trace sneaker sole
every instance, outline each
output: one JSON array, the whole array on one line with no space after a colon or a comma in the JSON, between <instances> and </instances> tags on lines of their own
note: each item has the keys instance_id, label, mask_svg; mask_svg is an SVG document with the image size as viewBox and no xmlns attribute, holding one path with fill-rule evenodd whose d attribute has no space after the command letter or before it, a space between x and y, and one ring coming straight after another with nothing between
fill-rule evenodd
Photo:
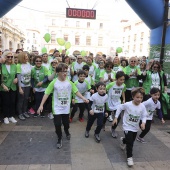
<instances>
[{"instance_id":1,"label":"sneaker sole","mask_svg":"<svg viewBox=\"0 0 170 170\"><path fill-rule=\"evenodd\" d=\"M144 144L148 142L145 141L144 142L137 138L136 139L137 141Z\"/></svg>"}]
</instances>

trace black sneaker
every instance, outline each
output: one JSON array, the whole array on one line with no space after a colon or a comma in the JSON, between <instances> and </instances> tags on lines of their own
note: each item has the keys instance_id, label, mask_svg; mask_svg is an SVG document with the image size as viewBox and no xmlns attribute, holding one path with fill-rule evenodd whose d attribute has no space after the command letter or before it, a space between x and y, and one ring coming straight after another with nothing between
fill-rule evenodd
<instances>
[{"instance_id":1,"label":"black sneaker","mask_svg":"<svg viewBox=\"0 0 170 170\"><path fill-rule=\"evenodd\" d=\"M23 116L26 118L30 118L30 117L26 111L24 114L23 112Z\"/></svg>"},{"instance_id":2,"label":"black sneaker","mask_svg":"<svg viewBox=\"0 0 170 170\"><path fill-rule=\"evenodd\" d=\"M40 115L41 118L45 118L45 114L42 112Z\"/></svg>"},{"instance_id":3,"label":"black sneaker","mask_svg":"<svg viewBox=\"0 0 170 170\"><path fill-rule=\"evenodd\" d=\"M57 149L63 148L62 147L62 139L58 139L57 145Z\"/></svg>"},{"instance_id":4,"label":"black sneaker","mask_svg":"<svg viewBox=\"0 0 170 170\"><path fill-rule=\"evenodd\" d=\"M99 134L94 134L95 139L97 143L100 143L100 139L101 141Z\"/></svg>"},{"instance_id":5,"label":"black sneaker","mask_svg":"<svg viewBox=\"0 0 170 170\"><path fill-rule=\"evenodd\" d=\"M71 136L70 132L69 134L66 134L67 141L68 140L70 140Z\"/></svg>"},{"instance_id":6,"label":"black sneaker","mask_svg":"<svg viewBox=\"0 0 170 170\"><path fill-rule=\"evenodd\" d=\"M35 118L36 118L40 115L36 113L32 116Z\"/></svg>"},{"instance_id":7,"label":"black sneaker","mask_svg":"<svg viewBox=\"0 0 170 170\"><path fill-rule=\"evenodd\" d=\"M85 137L88 138L89 136L89 131L86 130L85 133Z\"/></svg>"},{"instance_id":8,"label":"black sneaker","mask_svg":"<svg viewBox=\"0 0 170 170\"><path fill-rule=\"evenodd\" d=\"M17 117L21 120L25 120L25 116L24 118L23 114L21 114Z\"/></svg>"}]
</instances>

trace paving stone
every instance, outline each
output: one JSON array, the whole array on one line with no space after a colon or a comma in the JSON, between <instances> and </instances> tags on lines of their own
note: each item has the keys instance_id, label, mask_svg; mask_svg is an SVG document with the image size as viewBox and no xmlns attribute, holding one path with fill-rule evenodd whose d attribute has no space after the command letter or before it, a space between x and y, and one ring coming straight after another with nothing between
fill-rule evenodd
<instances>
[{"instance_id":1,"label":"paving stone","mask_svg":"<svg viewBox=\"0 0 170 170\"><path fill-rule=\"evenodd\" d=\"M4 142L0 145L0 151L1 155L0 160L0 164L4 165L23 164L71 164L70 143L67 139L63 139L63 147L62 149L58 149L56 148L56 144L57 140L56 135L54 132L20 132L12 131L6 138Z\"/></svg>"},{"instance_id":2,"label":"paving stone","mask_svg":"<svg viewBox=\"0 0 170 170\"><path fill-rule=\"evenodd\" d=\"M6 168L6 170L28 170L29 166L30 165L8 165Z\"/></svg>"},{"instance_id":3,"label":"paving stone","mask_svg":"<svg viewBox=\"0 0 170 170\"><path fill-rule=\"evenodd\" d=\"M5 123L1 124L0 129L0 131L8 131L6 132L13 130L11 129L15 129L13 128L17 125L12 123L8 124L3 124Z\"/></svg>"},{"instance_id":4,"label":"paving stone","mask_svg":"<svg viewBox=\"0 0 170 170\"><path fill-rule=\"evenodd\" d=\"M50 164L42 164L38 165L30 165L28 169L29 170L50 170Z\"/></svg>"},{"instance_id":5,"label":"paving stone","mask_svg":"<svg viewBox=\"0 0 170 170\"><path fill-rule=\"evenodd\" d=\"M71 170L71 165L69 164L51 164L51 170L58 170L56 169L61 170Z\"/></svg>"},{"instance_id":6,"label":"paving stone","mask_svg":"<svg viewBox=\"0 0 170 170\"><path fill-rule=\"evenodd\" d=\"M155 170L170 170L170 165L166 162L168 161L152 161L154 162L150 162L150 164L154 169Z\"/></svg>"},{"instance_id":7,"label":"paving stone","mask_svg":"<svg viewBox=\"0 0 170 170\"><path fill-rule=\"evenodd\" d=\"M4 141L7 136L9 132L7 132L1 131L0 134L0 144Z\"/></svg>"},{"instance_id":8,"label":"paving stone","mask_svg":"<svg viewBox=\"0 0 170 170\"><path fill-rule=\"evenodd\" d=\"M7 165L0 165L0 170L6 170Z\"/></svg>"}]
</instances>

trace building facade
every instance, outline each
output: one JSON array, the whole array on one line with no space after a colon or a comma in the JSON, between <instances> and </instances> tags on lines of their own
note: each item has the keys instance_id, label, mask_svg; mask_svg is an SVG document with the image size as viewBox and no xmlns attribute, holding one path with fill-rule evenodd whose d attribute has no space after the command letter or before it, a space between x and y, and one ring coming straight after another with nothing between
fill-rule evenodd
<instances>
[{"instance_id":1,"label":"building facade","mask_svg":"<svg viewBox=\"0 0 170 170\"><path fill-rule=\"evenodd\" d=\"M122 20L122 41L123 55L127 57L136 56L138 56L139 57L144 55L147 56L149 55L150 45L150 32L149 28L145 25L143 21L140 20L136 21L126 21Z\"/></svg>"},{"instance_id":2,"label":"building facade","mask_svg":"<svg viewBox=\"0 0 170 170\"><path fill-rule=\"evenodd\" d=\"M23 48L25 39L25 36L23 32L18 28L14 25L13 26L13 21L11 19L5 18L0 18L0 47L2 50L9 49L11 51L15 52L17 48L18 49Z\"/></svg>"},{"instance_id":3,"label":"building facade","mask_svg":"<svg viewBox=\"0 0 170 170\"><path fill-rule=\"evenodd\" d=\"M93 20L87 19L79 19L67 18L64 14L62 15L49 14L45 15L45 27L44 34L46 33L50 33L51 35L51 41L47 44L44 40L43 42L43 46L45 46L49 52L52 49L57 49L61 48L65 49L64 48L57 44L56 38L64 38L64 40L70 42L72 47L68 50L71 55L75 50L80 51L84 50L88 52L91 52L95 54L99 52L105 53L106 54L110 54L110 47L112 36L113 28L112 23L107 17L97 16L97 19Z\"/></svg>"},{"instance_id":4,"label":"building facade","mask_svg":"<svg viewBox=\"0 0 170 170\"><path fill-rule=\"evenodd\" d=\"M30 52L33 51L38 51L38 53L41 49L41 39L42 41L40 31L36 29L26 29L26 38L24 48L25 46L26 51Z\"/></svg>"}]
</instances>

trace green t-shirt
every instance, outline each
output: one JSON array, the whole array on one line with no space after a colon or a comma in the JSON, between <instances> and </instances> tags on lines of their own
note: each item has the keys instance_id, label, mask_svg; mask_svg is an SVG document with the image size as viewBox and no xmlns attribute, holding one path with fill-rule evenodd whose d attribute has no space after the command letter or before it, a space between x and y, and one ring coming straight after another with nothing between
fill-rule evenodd
<instances>
[{"instance_id":1,"label":"green t-shirt","mask_svg":"<svg viewBox=\"0 0 170 170\"><path fill-rule=\"evenodd\" d=\"M39 87L37 87L36 84L44 80L45 77L48 76L48 69L46 67L42 66L39 68L36 67L32 68L31 73L31 78L35 79L34 80L34 87L37 88L41 88ZM48 82L44 83L43 83L41 87L43 88L46 88L48 86Z\"/></svg>"}]
</instances>

